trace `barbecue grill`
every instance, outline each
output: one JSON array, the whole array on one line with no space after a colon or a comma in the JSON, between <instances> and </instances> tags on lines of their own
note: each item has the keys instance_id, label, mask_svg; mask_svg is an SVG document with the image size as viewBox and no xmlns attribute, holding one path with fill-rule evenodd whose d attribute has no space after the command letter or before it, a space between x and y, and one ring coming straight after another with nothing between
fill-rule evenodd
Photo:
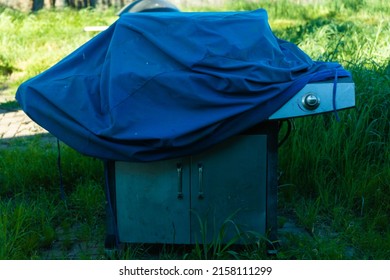
<instances>
[{"instance_id":1,"label":"barbecue grill","mask_svg":"<svg viewBox=\"0 0 390 280\"><path fill-rule=\"evenodd\" d=\"M210 13L179 13L177 8L163 1L144 0L132 3L123 9L117 22L48 70L21 85L16 96L24 111L35 121L61 140L83 154L102 159L105 164L107 207L107 227L106 248L117 246L121 243L185 244L210 243L217 239L221 242L243 244L255 242L263 235L274 244L277 240L277 171L278 135L281 121L293 118L333 112L337 116L337 110L355 107L354 84L349 73L336 63L315 62L293 44L276 38L270 31L266 11Z\"/></svg>"},{"instance_id":2,"label":"barbecue grill","mask_svg":"<svg viewBox=\"0 0 390 280\"><path fill-rule=\"evenodd\" d=\"M150 163L139 163L120 161L107 161L105 167L106 171L107 191L110 202L107 210L108 224L107 247L117 242L134 243L154 243L183 244L209 243L220 237L225 244L235 239L235 243L243 244L253 242L261 236L266 236L274 244L277 240L277 174L278 134L281 121L297 117L301 117L337 111L355 106L354 85L351 77L308 84L265 121L240 134L225 141L204 152L186 157ZM177 12L177 7L165 6L166 1L147 0L130 4L119 13L153 11L152 8L167 8Z\"/></svg>"},{"instance_id":3,"label":"barbecue grill","mask_svg":"<svg viewBox=\"0 0 390 280\"><path fill-rule=\"evenodd\" d=\"M277 241L277 181L278 135L281 121L293 118L333 112L355 107L355 93L353 80L349 78L342 78L335 84L334 80L308 84L265 121L237 136L231 138L202 153L181 158L150 163L139 163L119 161L107 161L105 166L107 175L108 196L111 202L107 210L108 224L107 247L111 247L115 242L134 243L195 244L212 242L220 237L225 244L234 240L238 244L254 243L260 236L267 237L274 246Z\"/></svg>"}]
</instances>

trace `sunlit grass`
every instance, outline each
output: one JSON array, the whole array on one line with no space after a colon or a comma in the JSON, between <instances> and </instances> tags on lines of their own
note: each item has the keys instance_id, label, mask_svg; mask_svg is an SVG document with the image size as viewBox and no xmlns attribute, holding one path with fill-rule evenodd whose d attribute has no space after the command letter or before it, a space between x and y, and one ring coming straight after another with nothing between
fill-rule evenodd
<instances>
[{"instance_id":1,"label":"sunlit grass","mask_svg":"<svg viewBox=\"0 0 390 280\"><path fill-rule=\"evenodd\" d=\"M97 33L85 32L83 28L90 25L109 25L114 22L117 18L114 10L98 11L89 10L75 11L70 9L50 10L44 10L31 14L27 14L17 11L8 9L0 8L1 15L0 20L0 66L6 63L12 65L13 71L8 76L7 83L14 91L18 85L25 80L36 75L50 67L75 49L93 37Z\"/></svg>"}]
</instances>

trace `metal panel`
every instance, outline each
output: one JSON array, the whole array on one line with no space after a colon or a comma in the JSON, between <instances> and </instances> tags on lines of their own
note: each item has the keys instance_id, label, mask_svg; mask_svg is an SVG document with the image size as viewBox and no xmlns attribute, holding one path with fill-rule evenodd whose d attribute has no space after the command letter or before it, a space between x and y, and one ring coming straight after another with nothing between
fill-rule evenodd
<instances>
[{"instance_id":1,"label":"metal panel","mask_svg":"<svg viewBox=\"0 0 390 280\"><path fill-rule=\"evenodd\" d=\"M115 162L116 212L119 241L129 243L160 243L183 244L208 243L215 239L225 243L231 241L239 232L244 235L250 231L265 235L267 224L267 182L268 178L267 134L243 135L234 137L217 145L213 148L198 155L186 158L146 163ZM242 238L235 243L244 243L249 240ZM217 236L224 232L224 237Z\"/></svg>"},{"instance_id":2,"label":"metal panel","mask_svg":"<svg viewBox=\"0 0 390 280\"><path fill-rule=\"evenodd\" d=\"M271 120L282 119L319 114L333 111L334 109L338 110L350 108L355 106L355 86L351 78L343 78L338 80L335 98L335 104L333 104L333 89L334 85L332 80L323 82L308 84L275 113L268 118ZM305 106L305 97L311 96L317 99L316 106L311 107Z\"/></svg>"},{"instance_id":3,"label":"metal panel","mask_svg":"<svg viewBox=\"0 0 390 280\"><path fill-rule=\"evenodd\" d=\"M228 242L238 234L237 228L243 234L253 231L265 235L266 219L267 147L267 135L240 135L218 145L212 149L192 158L191 171L191 213L191 243L208 243L216 240ZM245 239L241 239L236 243L245 243ZM217 237L224 232L224 238Z\"/></svg>"},{"instance_id":4,"label":"metal panel","mask_svg":"<svg viewBox=\"0 0 390 280\"><path fill-rule=\"evenodd\" d=\"M190 217L189 176L188 159L179 159L145 163L116 162L115 166L117 218L118 233L120 242L137 243L154 243L189 244L189 239Z\"/></svg>"}]
</instances>

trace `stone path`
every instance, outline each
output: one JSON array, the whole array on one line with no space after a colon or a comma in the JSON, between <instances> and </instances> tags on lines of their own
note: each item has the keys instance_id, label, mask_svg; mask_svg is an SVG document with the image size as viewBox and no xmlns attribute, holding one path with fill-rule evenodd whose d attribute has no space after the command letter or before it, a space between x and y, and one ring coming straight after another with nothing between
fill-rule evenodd
<instances>
[{"instance_id":1,"label":"stone path","mask_svg":"<svg viewBox=\"0 0 390 280\"><path fill-rule=\"evenodd\" d=\"M24 112L20 110L16 111L8 111L0 109L0 138L2 139L13 138L17 137L28 136L40 133L47 133L47 131L42 128L31 120Z\"/></svg>"},{"instance_id":2,"label":"stone path","mask_svg":"<svg viewBox=\"0 0 390 280\"><path fill-rule=\"evenodd\" d=\"M44 129L34 122L21 110L14 110L0 107L0 138L3 143L16 138L21 137L25 137L34 135L39 134L45 134L50 137L51 135ZM14 100L12 97L4 96L0 96L0 105Z\"/></svg>"}]
</instances>

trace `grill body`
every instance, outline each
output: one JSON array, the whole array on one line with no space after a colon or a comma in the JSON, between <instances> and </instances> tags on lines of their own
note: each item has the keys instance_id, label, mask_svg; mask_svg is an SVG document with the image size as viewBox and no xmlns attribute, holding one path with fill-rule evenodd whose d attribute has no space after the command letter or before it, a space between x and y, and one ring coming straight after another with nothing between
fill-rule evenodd
<instances>
[{"instance_id":1,"label":"grill body","mask_svg":"<svg viewBox=\"0 0 390 280\"><path fill-rule=\"evenodd\" d=\"M113 239L120 243L187 244L195 244L215 242L245 244L254 242L260 238L268 238L271 251L277 243L277 180L278 136L280 120L333 112L355 106L355 89L352 79L344 78L336 82L332 80L316 83L308 84L267 120L241 134L224 141L201 153L181 158L145 163L110 161L106 163L108 207L107 212L107 234L106 245L114 244Z\"/></svg>"},{"instance_id":2,"label":"grill body","mask_svg":"<svg viewBox=\"0 0 390 280\"><path fill-rule=\"evenodd\" d=\"M187 157L146 163L109 161L106 166L108 177L111 206L114 210L108 230L108 239L113 239L116 233L119 242L129 243L200 244L215 242L246 244L251 243L263 236L276 240L276 233L277 167L277 145L278 123L274 121L262 124L223 142L201 153Z\"/></svg>"}]
</instances>

